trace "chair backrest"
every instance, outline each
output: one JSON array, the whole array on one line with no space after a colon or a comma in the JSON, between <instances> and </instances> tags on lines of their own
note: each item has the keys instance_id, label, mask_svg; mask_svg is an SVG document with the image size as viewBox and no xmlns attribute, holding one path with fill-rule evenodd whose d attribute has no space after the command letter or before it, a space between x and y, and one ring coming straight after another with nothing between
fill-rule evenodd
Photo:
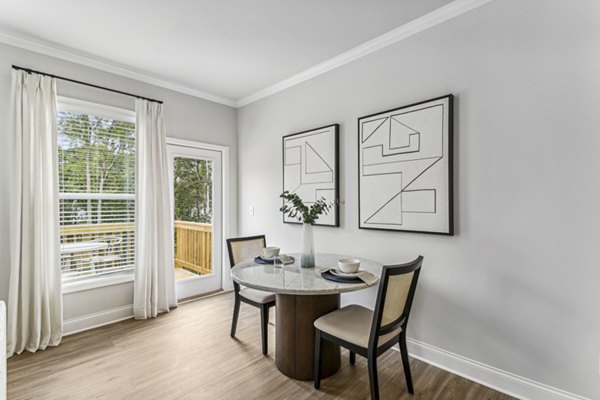
<instances>
[{"instance_id":1,"label":"chair backrest","mask_svg":"<svg viewBox=\"0 0 600 400\"><path fill-rule=\"evenodd\" d=\"M232 238L226 240L230 262L230 266L232 267L241 262L260 255L262 251L266 246L266 239L264 234L255 236Z\"/></svg>"},{"instance_id":2,"label":"chair backrest","mask_svg":"<svg viewBox=\"0 0 600 400\"><path fill-rule=\"evenodd\" d=\"M421 255L414 260L406 264L385 266L383 268L382 275L380 281L370 336L369 346L376 348L379 337L388 334L395 332L400 332L400 328L405 331L413 300L423 260Z\"/></svg>"}]
</instances>

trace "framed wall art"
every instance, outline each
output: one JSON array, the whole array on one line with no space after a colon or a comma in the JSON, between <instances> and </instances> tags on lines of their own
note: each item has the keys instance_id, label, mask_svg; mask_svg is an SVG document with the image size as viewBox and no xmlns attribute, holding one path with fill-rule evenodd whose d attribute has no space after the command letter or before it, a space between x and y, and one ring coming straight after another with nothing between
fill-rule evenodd
<instances>
[{"instance_id":1,"label":"framed wall art","mask_svg":"<svg viewBox=\"0 0 600 400\"><path fill-rule=\"evenodd\" d=\"M359 118L358 122L359 200L359 228L443 234L453 235L453 183L452 178L453 152L453 95L441 97Z\"/></svg>"},{"instance_id":2,"label":"framed wall art","mask_svg":"<svg viewBox=\"0 0 600 400\"><path fill-rule=\"evenodd\" d=\"M306 204L311 204L321 197L333 206L327 215L320 216L315 225L339 227L339 124L334 124L319 128L292 134L283 137L283 189L299 195ZM288 223L301 223L296 220L284 215L283 222Z\"/></svg>"}]
</instances>

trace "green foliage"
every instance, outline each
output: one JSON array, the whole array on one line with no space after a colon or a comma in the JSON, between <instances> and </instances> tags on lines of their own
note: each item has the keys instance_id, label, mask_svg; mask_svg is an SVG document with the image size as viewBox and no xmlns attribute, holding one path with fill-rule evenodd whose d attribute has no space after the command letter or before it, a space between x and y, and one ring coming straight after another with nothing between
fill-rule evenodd
<instances>
[{"instance_id":1,"label":"green foliage","mask_svg":"<svg viewBox=\"0 0 600 400\"><path fill-rule=\"evenodd\" d=\"M77 113L61 112L58 128L59 154L59 164L61 171L60 182L61 192L74 193L134 193L135 187L135 125L129 122Z\"/></svg>"},{"instance_id":2,"label":"green foliage","mask_svg":"<svg viewBox=\"0 0 600 400\"><path fill-rule=\"evenodd\" d=\"M61 193L93 194L135 194L135 123L94 116L84 113L59 111L58 130L59 185ZM212 161L178 158L174 162L174 173L175 219L184 221L204 223L212 223ZM134 200L64 199L60 201L62 225L87 223L118 222L133 222L135 210Z\"/></svg>"},{"instance_id":3,"label":"green foliage","mask_svg":"<svg viewBox=\"0 0 600 400\"><path fill-rule=\"evenodd\" d=\"M188 222L207 223L212 223L212 180L213 176L212 161L177 157L174 161L174 187L175 219Z\"/></svg>"},{"instance_id":4,"label":"green foliage","mask_svg":"<svg viewBox=\"0 0 600 400\"><path fill-rule=\"evenodd\" d=\"M325 198L321 197L314 203L310 207L304 204L301 198L295 193L291 193L286 190L279 197L284 198L284 204L279 210L291 218L295 218L302 222L312 225L315 224L320 215L328 213L332 205L326 202ZM287 204L291 202L291 206Z\"/></svg>"},{"instance_id":5,"label":"green foliage","mask_svg":"<svg viewBox=\"0 0 600 400\"><path fill-rule=\"evenodd\" d=\"M135 124L103 117L97 117L90 114L59 111L58 126L59 188L61 193L95 194L100 193L134 194L135 190ZM102 223L104 215L112 214L111 219L104 222L133 221L134 208L129 200L104 200L78 199L76 200L61 200L62 225L81 223Z\"/></svg>"}]
</instances>

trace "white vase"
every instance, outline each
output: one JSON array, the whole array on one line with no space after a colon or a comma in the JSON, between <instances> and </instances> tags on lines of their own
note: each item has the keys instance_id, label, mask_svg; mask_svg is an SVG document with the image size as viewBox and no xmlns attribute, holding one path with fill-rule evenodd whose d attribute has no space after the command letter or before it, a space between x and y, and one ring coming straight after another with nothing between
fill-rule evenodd
<instances>
[{"instance_id":1,"label":"white vase","mask_svg":"<svg viewBox=\"0 0 600 400\"><path fill-rule=\"evenodd\" d=\"M301 258L301 268L311 268L315 266L314 243L313 229L313 225L305 223L303 225L302 237L303 243Z\"/></svg>"}]
</instances>

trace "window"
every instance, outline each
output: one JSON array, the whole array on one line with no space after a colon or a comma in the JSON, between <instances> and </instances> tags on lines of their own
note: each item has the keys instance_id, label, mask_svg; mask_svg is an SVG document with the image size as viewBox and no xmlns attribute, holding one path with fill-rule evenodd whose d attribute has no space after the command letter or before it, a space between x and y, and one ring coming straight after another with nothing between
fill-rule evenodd
<instances>
[{"instance_id":1,"label":"window","mask_svg":"<svg viewBox=\"0 0 600 400\"><path fill-rule=\"evenodd\" d=\"M70 99L59 98L57 114L58 139L61 248L61 266L63 283L67 283L116 274L132 274L134 266L135 235L134 231L135 195L135 116L133 112Z\"/></svg>"}]
</instances>

